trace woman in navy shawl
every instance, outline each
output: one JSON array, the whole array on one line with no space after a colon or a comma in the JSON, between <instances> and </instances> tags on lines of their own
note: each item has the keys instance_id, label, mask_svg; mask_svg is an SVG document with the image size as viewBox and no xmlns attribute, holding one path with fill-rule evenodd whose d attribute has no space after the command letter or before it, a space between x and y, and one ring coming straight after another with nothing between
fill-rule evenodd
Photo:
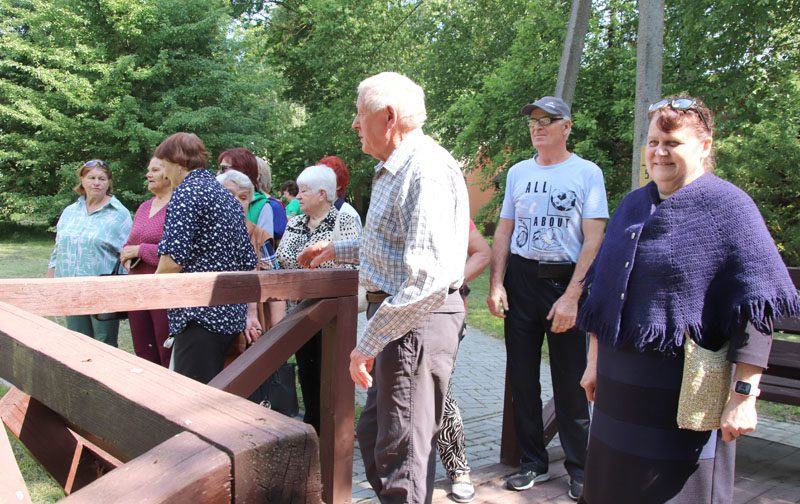
<instances>
[{"instance_id":1,"label":"woman in navy shawl","mask_svg":"<svg viewBox=\"0 0 800 504\"><path fill-rule=\"evenodd\" d=\"M798 314L798 296L755 204L743 191L714 175L712 112L696 97L665 98L651 105L645 159L651 183L626 195L610 221L605 241L585 280L591 291L579 316L578 325L591 334L587 368L581 383L591 401L595 401L586 469L586 480L581 502L586 504L663 503L732 503L736 438L754 429L757 421L755 404L761 372L768 362L773 317ZM697 432L678 428L676 418L683 366L683 345L686 337L706 349L717 351L728 343L727 359L735 365L732 390L717 430Z\"/></svg>"}]
</instances>

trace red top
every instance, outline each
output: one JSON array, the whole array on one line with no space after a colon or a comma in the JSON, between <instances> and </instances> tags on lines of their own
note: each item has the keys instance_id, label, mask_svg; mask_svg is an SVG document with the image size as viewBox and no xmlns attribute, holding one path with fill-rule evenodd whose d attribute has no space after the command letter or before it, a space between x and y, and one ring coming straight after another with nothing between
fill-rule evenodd
<instances>
[{"instance_id":1,"label":"red top","mask_svg":"<svg viewBox=\"0 0 800 504\"><path fill-rule=\"evenodd\" d=\"M149 216L152 205L155 198L151 198L140 205L135 214L131 232L125 245L139 245L139 256L141 260L138 265L131 270L129 274L150 274L155 273L159 260L157 249L163 233L167 205L163 206L151 219Z\"/></svg>"}]
</instances>

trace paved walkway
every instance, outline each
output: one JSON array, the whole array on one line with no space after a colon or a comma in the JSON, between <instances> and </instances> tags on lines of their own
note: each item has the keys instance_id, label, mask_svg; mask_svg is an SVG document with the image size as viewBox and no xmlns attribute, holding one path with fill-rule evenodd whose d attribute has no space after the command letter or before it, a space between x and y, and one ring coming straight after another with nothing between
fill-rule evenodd
<instances>
[{"instance_id":1,"label":"paved walkway","mask_svg":"<svg viewBox=\"0 0 800 504\"><path fill-rule=\"evenodd\" d=\"M501 432L506 354L504 342L469 327L468 334L461 345L454 375L453 392L460 407L465 426L466 446L470 466L474 469L498 463ZM800 424L775 421L762 417L756 430L751 436L800 448ZM365 503L375 500L375 495L366 479L360 453L356 445L353 473L353 501ZM549 365L543 361L541 371L542 379L543 401L552 397ZM446 475L437 456L436 480L445 479ZM365 391L356 388L356 401L363 406L366 396ZM359 319L359 335L367 322L362 313ZM557 446L559 442L557 435L549 447Z\"/></svg>"}]
</instances>

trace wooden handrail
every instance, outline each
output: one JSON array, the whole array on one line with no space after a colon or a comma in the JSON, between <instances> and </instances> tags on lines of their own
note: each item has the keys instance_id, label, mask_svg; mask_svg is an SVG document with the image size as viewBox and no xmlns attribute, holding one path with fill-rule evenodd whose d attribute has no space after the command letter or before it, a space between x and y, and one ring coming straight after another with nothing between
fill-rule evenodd
<instances>
[{"instance_id":1,"label":"wooden handrail","mask_svg":"<svg viewBox=\"0 0 800 504\"><path fill-rule=\"evenodd\" d=\"M318 299L357 295L358 272L350 269L319 269L315 270L285 270L258 272L194 273L92 277L21 279L0 279L0 300L36 314L49 316L89 314L133 310L203 306L260 301L271 299Z\"/></svg>"},{"instance_id":2,"label":"wooden handrail","mask_svg":"<svg viewBox=\"0 0 800 504\"><path fill-rule=\"evenodd\" d=\"M0 302L0 356L0 375L66 419L78 429L92 433L103 448L123 461L132 460L181 432L189 432L222 451L231 459L234 499L238 502L267 501L293 492L298 501L318 502L320 494L317 438L312 429L304 424L269 411L255 404L191 380L127 353L66 329L54 323Z\"/></svg>"},{"instance_id":3,"label":"wooden handrail","mask_svg":"<svg viewBox=\"0 0 800 504\"><path fill-rule=\"evenodd\" d=\"M14 346L4 335L43 334L53 337L54 353L39 345L45 337L19 343L25 348L11 359L18 370L27 368L44 355L52 358L53 367L46 366L35 373L41 382L50 380L50 393L33 382L19 381L23 375L13 374L0 363L0 376L4 376L65 420L64 427L84 445L94 445L125 462L142 455L141 450L153 449L167 437L182 432L180 422L167 422L153 438L138 436L128 439L118 430L105 424L110 418L85 418L84 412L67 412L52 391L58 390L58 382L74 384L59 374L76 372L83 391L89 390L93 396L107 397L112 408L121 411L139 406L151 407L144 397L135 395L121 398L110 397L131 388L141 389L141 381L152 380L151 386L176 376L159 367L70 331L34 315L74 315L129 310L213 305L279 299L306 299L299 308L274 327L209 384L246 397L318 330L323 329L320 453L324 486L321 490L313 484L305 490L310 503L321 493L326 502L350 502L353 452L354 389L348 373L349 352L355 345L358 273L352 269L327 270L224 273L208 273L48 279L22 279L0 280L0 350L5 356L4 342ZM109 354L121 354L138 363L137 371L148 375L135 383L119 384L120 388L110 389L100 375L86 374L78 363L68 370L60 367L77 348L86 351L76 340L85 341L96 355L80 361L89 369L102 368L101 374L115 372ZM266 476L256 471L248 473L234 474L232 494L238 503L254 485L269 486L256 481ZM183 406L182 411L205 412L214 417L213 406L223 399L210 399ZM312 466L294 465L298 474L313 481L314 469L321 470L315 456ZM25 330L15 326L5 333L13 313L24 320ZM205 434L192 429L184 429L217 447L223 447ZM290 467L283 452L277 461L269 460L270 467ZM158 408L140 413L146 417L164 415ZM226 451L232 458L232 467L237 468L236 452L228 447ZM291 477L294 471L284 472L282 477ZM293 498L287 493L278 500ZM253 466L248 455L246 466Z\"/></svg>"}]
</instances>

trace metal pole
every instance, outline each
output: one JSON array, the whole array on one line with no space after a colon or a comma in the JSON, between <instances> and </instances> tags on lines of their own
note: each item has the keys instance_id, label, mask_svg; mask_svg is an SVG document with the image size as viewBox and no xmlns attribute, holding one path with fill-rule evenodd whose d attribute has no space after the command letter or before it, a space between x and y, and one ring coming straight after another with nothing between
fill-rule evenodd
<instances>
[{"instance_id":1,"label":"metal pole","mask_svg":"<svg viewBox=\"0 0 800 504\"><path fill-rule=\"evenodd\" d=\"M647 182L647 175L642 163L642 149L645 144L648 126L647 119L647 106L661 97L663 41L664 27L664 0L639 0L639 20L637 40L637 57L635 103L635 121L634 128L631 184L633 189L640 187Z\"/></svg>"},{"instance_id":2,"label":"metal pole","mask_svg":"<svg viewBox=\"0 0 800 504\"><path fill-rule=\"evenodd\" d=\"M561 97L570 107L573 100L580 63L591 10L591 0L572 0L570 19L568 25L560 63L555 92L555 96Z\"/></svg>"}]
</instances>

